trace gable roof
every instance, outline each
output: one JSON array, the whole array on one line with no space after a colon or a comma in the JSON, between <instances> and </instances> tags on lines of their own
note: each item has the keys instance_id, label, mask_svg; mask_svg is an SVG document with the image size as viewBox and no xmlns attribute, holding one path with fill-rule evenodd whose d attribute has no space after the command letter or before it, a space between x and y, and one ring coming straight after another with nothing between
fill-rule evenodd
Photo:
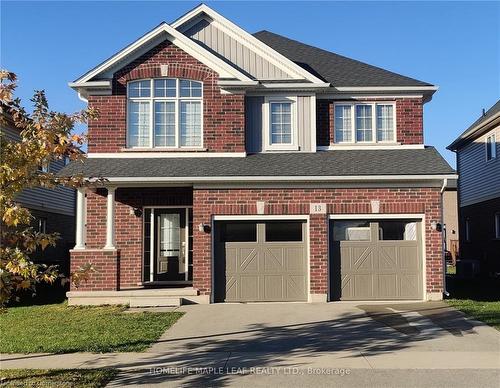
<instances>
[{"instance_id":1,"label":"gable roof","mask_svg":"<svg viewBox=\"0 0 500 388\"><path fill-rule=\"evenodd\" d=\"M184 32L203 17L206 16L220 28L224 32L232 36L255 53L260 56L268 60L296 79L303 79L316 84L323 84L322 80L312 73L298 65L287 57L270 47L252 35L211 8L204 4L201 4L171 23L172 27Z\"/></svg>"},{"instance_id":2,"label":"gable roof","mask_svg":"<svg viewBox=\"0 0 500 388\"><path fill-rule=\"evenodd\" d=\"M313 153L266 153L254 154L243 157L212 157L128 158L124 157L104 158L87 158L83 162L77 161L71 163L60 173L64 176L76 174L88 177L100 177L117 180L124 178L137 181L141 178L190 182L199 181L219 181L226 182L238 180L243 181L278 181L283 180L295 182L304 181L326 181L345 180L354 177L371 177L375 180L392 179L400 179L404 180L404 176L417 176L421 179L429 179L438 175L451 175L456 173L432 146L420 149L362 150L347 150L325 151Z\"/></svg>"},{"instance_id":3,"label":"gable roof","mask_svg":"<svg viewBox=\"0 0 500 388\"><path fill-rule=\"evenodd\" d=\"M124 65L130 62L135 58L143 54L140 48L148 47L148 44L156 44L163 40L167 39L190 55L191 55L220 74L221 78L234 78L243 81L250 81L250 78L235 68L219 58L178 31L163 21L161 24L109 58L71 83L70 87L77 87L95 78L99 78L99 75L119 63Z\"/></svg>"},{"instance_id":4,"label":"gable roof","mask_svg":"<svg viewBox=\"0 0 500 388\"><path fill-rule=\"evenodd\" d=\"M446 148L453 151L455 151L462 145L475 138L491 128L489 124L494 122L496 120L500 123L500 99L483 115L472 124L452 143Z\"/></svg>"},{"instance_id":5,"label":"gable roof","mask_svg":"<svg viewBox=\"0 0 500 388\"><path fill-rule=\"evenodd\" d=\"M309 71L312 72L335 87L416 87L432 87L435 91L435 87L431 84L408 77L386 70L309 45L285 37L265 30L252 34L258 39Z\"/></svg>"}]
</instances>

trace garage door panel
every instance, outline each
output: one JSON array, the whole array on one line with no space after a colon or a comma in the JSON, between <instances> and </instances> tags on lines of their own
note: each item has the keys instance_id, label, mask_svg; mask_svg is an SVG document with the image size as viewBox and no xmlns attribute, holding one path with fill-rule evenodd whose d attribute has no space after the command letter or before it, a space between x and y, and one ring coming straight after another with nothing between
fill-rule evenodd
<instances>
[{"instance_id":1,"label":"garage door panel","mask_svg":"<svg viewBox=\"0 0 500 388\"><path fill-rule=\"evenodd\" d=\"M294 299L300 301L305 301L307 279L305 275L291 275L286 277L286 294L287 298L291 300Z\"/></svg>"},{"instance_id":2,"label":"garage door panel","mask_svg":"<svg viewBox=\"0 0 500 388\"><path fill-rule=\"evenodd\" d=\"M305 264L306 264L304 259L306 254L306 251L303 246L298 247L290 247L284 248L286 260L285 263L286 270L289 272L298 272L303 274L306 269Z\"/></svg>"},{"instance_id":3,"label":"garage door panel","mask_svg":"<svg viewBox=\"0 0 500 388\"><path fill-rule=\"evenodd\" d=\"M226 283L226 298L229 300L237 300L238 298L238 284L236 275L231 277L227 278Z\"/></svg>"},{"instance_id":4,"label":"garage door panel","mask_svg":"<svg viewBox=\"0 0 500 388\"><path fill-rule=\"evenodd\" d=\"M399 285L398 284L398 276L395 272L391 274L381 274L377 276L377 281L378 289L377 295L381 298L390 298L395 296L399 294L398 289Z\"/></svg>"},{"instance_id":5,"label":"garage door panel","mask_svg":"<svg viewBox=\"0 0 500 388\"><path fill-rule=\"evenodd\" d=\"M360 235L355 233L361 224L357 221L342 222L342 225L336 228L333 220L332 233L331 249L332 255L330 259L331 285L331 294L342 300L417 299L422 299L423 277L423 263L421 249L421 242L420 223L410 220L384 221L383 228L378 226L383 224L374 220L366 222L370 225L370 241L357 241ZM349 224L353 225L354 231L348 230L335 236L335 230L343 230Z\"/></svg>"},{"instance_id":6,"label":"garage door panel","mask_svg":"<svg viewBox=\"0 0 500 388\"><path fill-rule=\"evenodd\" d=\"M284 299L285 295L284 294L284 277L281 275L263 275L264 289L264 298L268 300L279 300Z\"/></svg>"},{"instance_id":7,"label":"garage door panel","mask_svg":"<svg viewBox=\"0 0 500 388\"><path fill-rule=\"evenodd\" d=\"M238 262L239 266L235 271L245 273L258 272L259 270L259 253L256 249L242 248L238 250Z\"/></svg>"},{"instance_id":8,"label":"garage door panel","mask_svg":"<svg viewBox=\"0 0 500 388\"><path fill-rule=\"evenodd\" d=\"M260 277L257 275L240 275L239 282L239 298L233 300L241 299L243 301L249 301L258 300L260 295L259 288L260 290L259 283Z\"/></svg>"},{"instance_id":9,"label":"garage door panel","mask_svg":"<svg viewBox=\"0 0 500 388\"><path fill-rule=\"evenodd\" d=\"M284 261L285 253L282 248L274 247L276 248L264 248L264 263L263 267L266 272L282 272L284 268Z\"/></svg>"}]
</instances>

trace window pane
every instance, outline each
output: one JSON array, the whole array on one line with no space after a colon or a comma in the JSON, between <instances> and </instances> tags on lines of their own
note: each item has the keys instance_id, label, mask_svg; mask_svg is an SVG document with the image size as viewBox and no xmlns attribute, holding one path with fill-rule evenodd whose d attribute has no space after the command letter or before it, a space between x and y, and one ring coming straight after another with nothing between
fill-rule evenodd
<instances>
[{"instance_id":1,"label":"window pane","mask_svg":"<svg viewBox=\"0 0 500 388\"><path fill-rule=\"evenodd\" d=\"M291 241L302 241L302 234L303 222L269 222L265 224L265 240L268 242Z\"/></svg>"},{"instance_id":2,"label":"window pane","mask_svg":"<svg viewBox=\"0 0 500 388\"><path fill-rule=\"evenodd\" d=\"M490 160L496 158L496 142L495 135L490 135L492 136L487 137L486 144L486 156L487 160Z\"/></svg>"},{"instance_id":3,"label":"window pane","mask_svg":"<svg viewBox=\"0 0 500 388\"><path fill-rule=\"evenodd\" d=\"M335 221L333 225L333 237L334 241L370 241L370 225L369 221L360 220L348 221Z\"/></svg>"},{"instance_id":4,"label":"window pane","mask_svg":"<svg viewBox=\"0 0 500 388\"><path fill-rule=\"evenodd\" d=\"M186 102L184 101L180 103L180 127L181 137L180 146L189 146L194 147L201 146L201 103L194 101Z\"/></svg>"},{"instance_id":5,"label":"window pane","mask_svg":"<svg viewBox=\"0 0 500 388\"><path fill-rule=\"evenodd\" d=\"M175 102L155 102L155 146L160 147L168 147L175 146Z\"/></svg>"},{"instance_id":6,"label":"window pane","mask_svg":"<svg viewBox=\"0 0 500 388\"><path fill-rule=\"evenodd\" d=\"M238 222L233 223L226 223L222 224L221 229L221 233L220 237L222 242L255 242L257 239L257 230L256 223L252 222Z\"/></svg>"},{"instance_id":7,"label":"window pane","mask_svg":"<svg viewBox=\"0 0 500 388\"><path fill-rule=\"evenodd\" d=\"M150 103L147 101L142 101L138 102L129 102L129 145L133 147L149 147L150 145L149 138L150 140Z\"/></svg>"},{"instance_id":8,"label":"window pane","mask_svg":"<svg viewBox=\"0 0 500 388\"><path fill-rule=\"evenodd\" d=\"M372 135L372 105L356 105L356 141L361 142L369 142L373 140Z\"/></svg>"},{"instance_id":9,"label":"window pane","mask_svg":"<svg viewBox=\"0 0 500 388\"><path fill-rule=\"evenodd\" d=\"M187 80L180 80L180 96L183 97L201 97L202 94L201 87L202 84L199 82Z\"/></svg>"},{"instance_id":10,"label":"window pane","mask_svg":"<svg viewBox=\"0 0 500 388\"><path fill-rule=\"evenodd\" d=\"M351 110L351 105L335 105L335 142L339 143L344 142L352 142L352 133Z\"/></svg>"},{"instance_id":11,"label":"window pane","mask_svg":"<svg viewBox=\"0 0 500 388\"><path fill-rule=\"evenodd\" d=\"M128 85L129 97L150 97L151 95L151 90L150 92L151 85L150 80L144 80L142 81L138 81L130 82Z\"/></svg>"},{"instance_id":12,"label":"window pane","mask_svg":"<svg viewBox=\"0 0 500 388\"><path fill-rule=\"evenodd\" d=\"M158 80L154 80L154 96L157 97L176 97L176 80L174 79L156 79Z\"/></svg>"},{"instance_id":13,"label":"window pane","mask_svg":"<svg viewBox=\"0 0 500 388\"><path fill-rule=\"evenodd\" d=\"M271 144L291 144L292 142L291 110L291 103L287 102L282 103L270 103L271 117Z\"/></svg>"},{"instance_id":14,"label":"window pane","mask_svg":"<svg viewBox=\"0 0 500 388\"><path fill-rule=\"evenodd\" d=\"M393 105L376 105L377 123L377 141L394 141L394 130Z\"/></svg>"},{"instance_id":15,"label":"window pane","mask_svg":"<svg viewBox=\"0 0 500 388\"><path fill-rule=\"evenodd\" d=\"M416 222L401 220L392 220L388 221L379 221L379 240L409 240L413 241L417 240L417 224Z\"/></svg>"}]
</instances>

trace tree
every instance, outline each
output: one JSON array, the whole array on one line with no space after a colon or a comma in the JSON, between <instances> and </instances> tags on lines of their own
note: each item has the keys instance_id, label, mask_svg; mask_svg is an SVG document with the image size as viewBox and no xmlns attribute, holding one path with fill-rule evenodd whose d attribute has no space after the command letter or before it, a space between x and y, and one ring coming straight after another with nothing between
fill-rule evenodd
<instances>
[{"instance_id":1,"label":"tree","mask_svg":"<svg viewBox=\"0 0 500 388\"><path fill-rule=\"evenodd\" d=\"M50 111L44 91L35 91L32 101L34 110L29 114L21 105L21 100L13 98L16 85L16 74L0 69L0 125L14 127L19 131L20 139L15 141L7 139L0 133L0 214L1 220L0 243L0 308L13 298L17 299L20 291L29 290L35 293L37 285L43 282L51 284L58 280L65 282L69 279L59 272L57 266L49 266L33 263L29 258L38 248L43 250L48 246L54 246L59 237L57 233L48 234L36 231L30 225L33 218L29 210L17 204L15 198L22 190L35 187L53 188L59 184L75 188L85 183L84 178L77 176L60 178L53 173L41 171L40 166L47 165L51 161L68 157L71 160L78 160L83 156L80 147L85 143L85 136L72 133L77 123L85 123L90 118L95 117L95 112L89 109L73 114L67 114ZM76 285L88 278L94 270L90 263L69 275L70 280Z\"/></svg>"}]
</instances>

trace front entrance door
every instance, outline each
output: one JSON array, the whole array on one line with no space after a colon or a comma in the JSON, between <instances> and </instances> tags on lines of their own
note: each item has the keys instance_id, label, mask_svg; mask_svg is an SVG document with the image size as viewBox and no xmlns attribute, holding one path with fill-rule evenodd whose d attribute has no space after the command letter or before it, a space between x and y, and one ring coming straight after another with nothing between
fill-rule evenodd
<instances>
[{"instance_id":1,"label":"front entrance door","mask_svg":"<svg viewBox=\"0 0 500 388\"><path fill-rule=\"evenodd\" d=\"M186 280L186 272L188 268L186 264L187 253L186 224L186 209L156 209L154 214L155 218L155 249L154 272L154 281L181 281Z\"/></svg>"}]
</instances>

